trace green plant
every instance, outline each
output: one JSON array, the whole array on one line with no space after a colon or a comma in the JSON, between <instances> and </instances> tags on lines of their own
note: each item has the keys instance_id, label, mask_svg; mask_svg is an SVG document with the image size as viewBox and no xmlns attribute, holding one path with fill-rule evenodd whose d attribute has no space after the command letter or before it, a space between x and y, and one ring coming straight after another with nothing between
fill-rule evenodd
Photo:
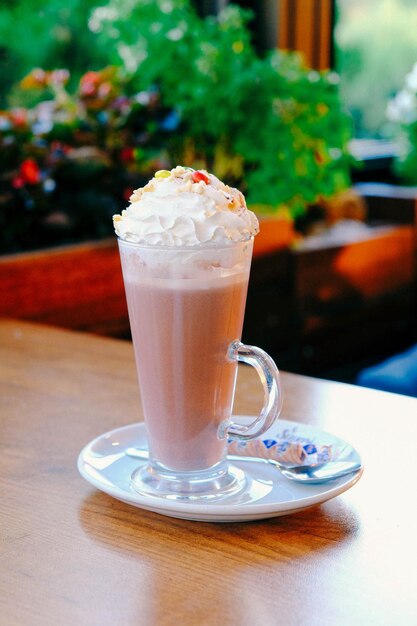
<instances>
[{"instance_id":1,"label":"green plant","mask_svg":"<svg viewBox=\"0 0 417 626\"><path fill-rule=\"evenodd\" d=\"M82 77L75 93L68 92L66 85L70 78L66 70L44 71L38 68L23 79L20 86L23 93L36 92L39 103L31 109L18 108L0 112L0 252L10 252L108 236L113 232L111 216L124 208L134 188L145 184L154 171L170 165L164 146L170 130L166 128L171 112L162 106L158 92L154 91L135 93L128 97L123 94L128 88L119 68L109 67L97 72L88 72Z\"/></svg>"},{"instance_id":2,"label":"green plant","mask_svg":"<svg viewBox=\"0 0 417 626\"><path fill-rule=\"evenodd\" d=\"M387 111L387 115L388 119L399 127L402 134L402 150L400 155L395 162L395 171L410 184L417 184L417 61L410 72L406 75L403 87L388 104Z\"/></svg>"},{"instance_id":3,"label":"green plant","mask_svg":"<svg viewBox=\"0 0 417 626\"><path fill-rule=\"evenodd\" d=\"M247 24L249 14L230 4L217 18L198 19L188 0L137 0L129 4L121 0L111 0L106 8L94 11L91 21L100 41L113 56L114 61L122 64L138 89L147 89L157 84L163 101L177 112L180 120L178 131L170 140L168 150L175 160L191 166L206 166L243 189L251 203L269 205L271 211L284 205L295 215L302 213L307 206L348 186L350 159L347 152L347 142L351 135L350 123L339 102L336 76L330 72L318 73L305 68L299 55L275 51L262 60L257 56L251 44Z\"/></svg>"},{"instance_id":4,"label":"green plant","mask_svg":"<svg viewBox=\"0 0 417 626\"><path fill-rule=\"evenodd\" d=\"M111 214L122 210L133 189L143 184L156 170L178 164L208 169L245 192L249 203L260 212L284 213L297 219L309 207L349 185L349 158L346 147L351 127L340 106L336 74L308 70L298 55L275 51L260 59L252 47L247 23L249 14L230 4L217 18L199 19L188 0L112 0L94 11L89 22L100 48L115 64L99 71L87 71L75 85L68 71L35 69L14 88L14 101L27 105L0 112L0 248L5 252L104 236L111 233Z\"/></svg>"},{"instance_id":5,"label":"green plant","mask_svg":"<svg viewBox=\"0 0 417 626\"><path fill-rule=\"evenodd\" d=\"M30 71L33 67L42 67L48 70L63 67L68 68L71 73L71 87L75 88L81 75L85 73L86 68L95 69L102 67L109 61L105 51L98 48L95 43L95 37L88 27L88 21L91 10L100 4L100 0L25 0L3 0L0 4L0 107L11 104L15 107L21 94L14 94L12 88L15 82Z\"/></svg>"}]
</instances>

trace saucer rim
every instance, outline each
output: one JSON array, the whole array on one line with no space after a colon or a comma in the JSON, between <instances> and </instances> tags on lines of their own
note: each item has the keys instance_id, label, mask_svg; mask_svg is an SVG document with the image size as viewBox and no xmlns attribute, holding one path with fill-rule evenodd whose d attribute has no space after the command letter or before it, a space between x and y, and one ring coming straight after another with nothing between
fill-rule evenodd
<instances>
[{"instance_id":1,"label":"saucer rim","mask_svg":"<svg viewBox=\"0 0 417 626\"><path fill-rule=\"evenodd\" d=\"M310 485L306 487L316 490L309 496L302 496L298 499L281 502L257 503L258 502L235 503L231 502L225 504L213 502L207 503L181 502L155 498L137 493L133 489L129 492L113 483L108 485L104 484L85 471L84 466L89 463L85 459L85 454L95 446L98 442L111 437L123 431L135 430L139 429L142 436L146 435L144 422L136 422L113 429L97 436L81 449L77 461L78 471L85 480L101 491L119 500L131 505L167 516L202 521L247 521L291 514L325 502L345 492L357 483L363 474L364 466L355 474L340 478L331 487L328 482L320 485ZM313 431L315 435L322 434L341 444L349 445L356 459L362 461L358 451L350 444L341 438L316 427L290 420L280 419L278 424L283 427L300 427L304 429ZM247 464L256 474L257 464L245 460L233 461L233 464L247 473ZM292 488L297 487L297 483L288 481ZM329 487L323 491L324 486Z\"/></svg>"}]
</instances>

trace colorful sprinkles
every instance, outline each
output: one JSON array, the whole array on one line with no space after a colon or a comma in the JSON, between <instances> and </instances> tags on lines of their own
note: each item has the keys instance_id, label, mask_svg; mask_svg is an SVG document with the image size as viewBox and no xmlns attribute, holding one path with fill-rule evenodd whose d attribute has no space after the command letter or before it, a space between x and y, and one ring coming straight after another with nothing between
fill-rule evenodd
<instances>
[{"instance_id":1,"label":"colorful sprinkles","mask_svg":"<svg viewBox=\"0 0 417 626\"><path fill-rule=\"evenodd\" d=\"M209 178L208 177L204 172L200 171L194 171L192 175L192 180L196 183L200 183L198 182L202 181L206 184L209 184L210 182Z\"/></svg>"}]
</instances>

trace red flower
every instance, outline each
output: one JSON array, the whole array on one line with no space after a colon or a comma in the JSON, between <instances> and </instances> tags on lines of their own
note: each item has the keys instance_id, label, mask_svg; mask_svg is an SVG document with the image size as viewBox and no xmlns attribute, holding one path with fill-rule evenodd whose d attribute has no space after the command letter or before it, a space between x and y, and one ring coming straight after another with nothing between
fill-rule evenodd
<instances>
[{"instance_id":1,"label":"red flower","mask_svg":"<svg viewBox=\"0 0 417 626\"><path fill-rule=\"evenodd\" d=\"M25 182L21 176L17 175L12 180L12 185L15 189L19 189L25 186Z\"/></svg>"},{"instance_id":2,"label":"red flower","mask_svg":"<svg viewBox=\"0 0 417 626\"><path fill-rule=\"evenodd\" d=\"M96 93L98 86L100 82L100 76L97 72L89 71L81 77L80 82L80 92L81 96L87 97L91 97Z\"/></svg>"},{"instance_id":3,"label":"red flower","mask_svg":"<svg viewBox=\"0 0 417 626\"><path fill-rule=\"evenodd\" d=\"M22 127L26 126L27 122L27 113L26 109L20 108L15 108L17 109L12 109L10 113L10 118L13 125L17 127Z\"/></svg>"},{"instance_id":4,"label":"red flower","mask_svg":"<svg viewBox=\"0 0 417 626\"><path fill-rule=\"evenodd\" d=\"M126 163L130 162L134 160L134 150L133 148L128 146L129 147L124 147L120 152L120 158L122 162Z\"/></svg>"},{"instance_id":5,"label":"red flower","mask_svg":"<svg viewBox=\"0 0 417 626\"><path fill-rule=\"evenodd\" d=\"M27 184L32 185L38 184L41 179L41 172L35 160L30 158L24 160L20 167L19 171L21 179Z\"/></svg>"}]
</instances>

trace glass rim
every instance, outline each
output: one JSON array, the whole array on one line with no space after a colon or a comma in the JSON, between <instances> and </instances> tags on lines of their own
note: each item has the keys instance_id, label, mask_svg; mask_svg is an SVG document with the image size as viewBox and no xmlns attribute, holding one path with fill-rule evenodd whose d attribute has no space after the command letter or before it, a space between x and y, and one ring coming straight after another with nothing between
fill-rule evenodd
<instances>
[{"instance_id":1,"label":"glass rim","mask_svg":"<svg viewBox=\"0 0 417 626\"><path fill-rule=\"evenodd\" d=\"M165 245L159 244L155 245L128 241L116 235L118 243L125 246L137 249L151 250L155 250L169 252L181 251L196 252L203 250L221 250L234 249L254 242L254 235L247 239L228 243L217 244L215 243L202 243L195 245L182 246L176 245Z\"/></svg>"}]
</instances>

